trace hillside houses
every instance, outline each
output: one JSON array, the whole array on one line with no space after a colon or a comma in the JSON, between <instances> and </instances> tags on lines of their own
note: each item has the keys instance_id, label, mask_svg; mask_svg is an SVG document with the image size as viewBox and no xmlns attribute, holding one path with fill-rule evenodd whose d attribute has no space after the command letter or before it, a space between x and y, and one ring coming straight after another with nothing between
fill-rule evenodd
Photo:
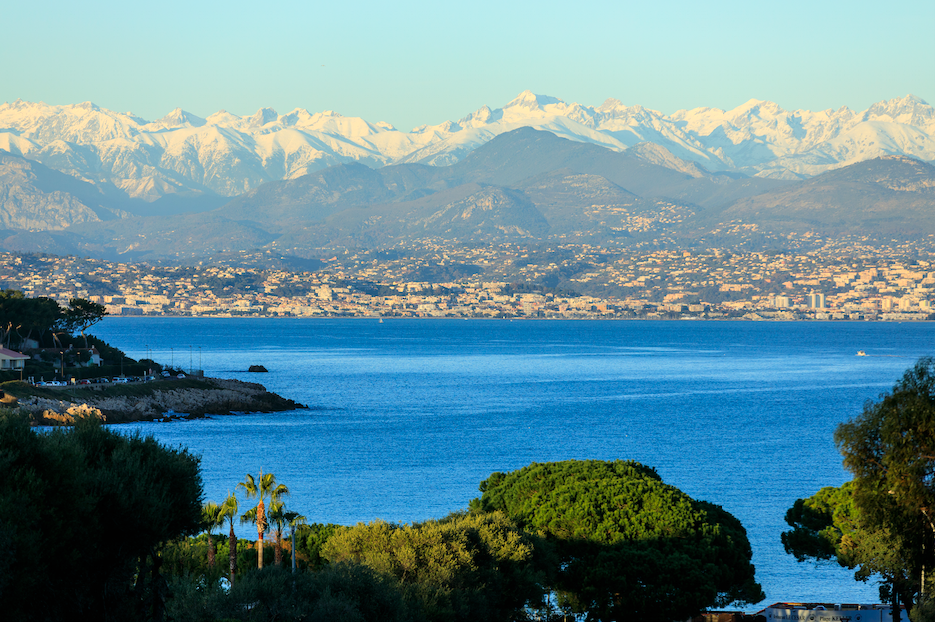
<instances>
[{"instance_id":1,"label":"hillside houses","mask_svg":"<svg viewBox=\"0 0 935 622\"><path fill-rule=\"evenodd\" d=\"M189 267L118 263L86 258L0 253L0 287L21 289L29 296L51 296L63 305L76 296L104 304L111 315L271 316L276 317L517 317L540 318L647 317L745 317L749 319L894 320L927 319L935 310L935 259L901 256L823 259L816 254L669 250L633 253L586 245L572 245L543 250L503 244L489 248L457 249L440 246L408 252L347 255L314 272L260 267L262 257L236 265ZM457 277L434 283L423 278L446 270Z\"/></svg>"}]
</instances>

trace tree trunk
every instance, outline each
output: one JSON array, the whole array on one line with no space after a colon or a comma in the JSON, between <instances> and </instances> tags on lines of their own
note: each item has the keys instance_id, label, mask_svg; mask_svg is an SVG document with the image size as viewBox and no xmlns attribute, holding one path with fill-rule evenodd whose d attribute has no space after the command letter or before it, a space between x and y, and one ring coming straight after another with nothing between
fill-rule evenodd
<instances>
[{"instance_id":1,"label":"tree trunk","mask_svg":"<svg viewBox=\"0 0 935 622\"><path fill-rule=\"evenodd\" d=\"M276 530L275 551L275 566L282 566L282 545L281 530Z\"/></svg>"},{"instance_id":2,"label":"tree trunk","mask_svg":"<svg viewBox=\"0 0 935 622\"><path fill-rule=\"evenodd\" d=\"M263 557L264 550L263 546L264 542L264 533L266 529L265 506L262 497L257 505L256 522L258 534L257 548L258 558L258 569L263 569Z\"/></svg>"},{"instance_id":3,"label":"tree trunk","mask_svg":"<svg viewBox=\"0 0 935 622\"><path fill-rule=\"evenodd\" d=\"M230 574L229 579L232 587L235 581L236 563L236 550L237 542L234 530L233 525L231 523L229 539L230 550L229 559L229 566Z\"/></svg>"},{"instance_id":4,"label":"tree trunk","mask_svg":"<svg viewBox=\"0 0 935 622\"><path fill-rule=\"evenodd\" d=\"M212 534L208 533L208 559L209 567L213 569L216 563L216 547L214 539Z\"/></svg>"}]
</instances>

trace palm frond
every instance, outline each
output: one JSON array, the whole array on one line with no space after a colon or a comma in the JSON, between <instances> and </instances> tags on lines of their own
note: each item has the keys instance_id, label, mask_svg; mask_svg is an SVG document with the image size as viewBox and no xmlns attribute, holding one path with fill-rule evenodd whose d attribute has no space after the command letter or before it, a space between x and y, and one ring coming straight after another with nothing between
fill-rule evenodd
<instances>
[{"instance_id":1,"label":"palm frond","mask_svg":"<svg viewBox=\"0 0 935 622\"><path fill-rule=\"evenodd\" d=\"M207 532L210 535L216 527L218 527L223 523L224 519L221 515L221 506L213 501L208 501L202 505L202 523L204 528Z\"/></svg>"}]
</instances>

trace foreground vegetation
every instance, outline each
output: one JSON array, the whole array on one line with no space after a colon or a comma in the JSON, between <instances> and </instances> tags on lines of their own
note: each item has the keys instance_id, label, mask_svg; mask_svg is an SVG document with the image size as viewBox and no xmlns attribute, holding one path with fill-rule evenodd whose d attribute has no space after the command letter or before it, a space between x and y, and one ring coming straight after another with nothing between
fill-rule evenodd
<instances>
[{"instance_id":1,"label":"foreground vegetation","mask_svg":"<svg viewBox=\"0 0 935 622\"><path fill-rule=\"evenodd\" d=\"M935 399L935 359L926 357L906 372L899 382L877 402L867 402L861 415L837 428L834 438L844 458L844 465L855 477L840 487L825 487L810 498L797 500L787 513L786 521L793 528L781 536L786 550L800 560L835 560L844 567L854 569L856 580L880 579L880 598L892 603L896 621L900 605L905 605L913 622L935 621L932 573L935 568Z\"/></svg>"},{"instance_id":2,"label":"foreground vegetation","mask_svg":"<svg viewBox=\"0 0 935 622\"><path fill-rule=\"evenodd\" d=\"M179 590L167 607L174 620L240 619L249 620L361 619L442 621L556 619L577 615L589 620L641 619L646 621L684 619L708 607L761 601L763 594L754 577L749 541L740 523L719 507L693 500L674 487L664 484L654 470L634 462L569 461L533 465L509 474L496 473L480 485L485 494L467 509L442 519L409 525L375 522L349 527L299 524L303 516L279 512L292 521L275 519L289 491L271 475L249 476L237 487L259 501L240 515L240 521L255 523L259 534L274 527L275 543L269 547L235 539L232 526L240 505L234 494L220 504L205 504L208 527L227 525L231 533L215 545L211 534L174 543L163 552L167 567L173 568ZM285 524L296 527L296 566L306 591L293 589L278 549ZM338 580L364 586L334 592ZM249 614L237 608L243 602L251 602ZM231 591L217 587L223 575ZM198 577L199 589L191 589L191 577ZM331 585L323 602L321 585ZM271 518L268 525L257 519L265 514ZM269 499L269 512L259 509Z\"/></svg>"},{"instance_id":3,"label":"foreground vegetation","mask_svg":"<svg viewBox=\"0 0 935 622\"><path fill-rule=\"evenodd\" d=\"M198 459L183 449L168 449L151 438L115 434L93 419L80 420L75 427L37 433L30 428L26 416L7 410L0 413L0 544L0 598L4 620L112 620L163 619L166 584L160 573L162 545L172 539L197 533L200 529L202 483Z\"/></svg>"},{"instance_id":4,"label":"foreground vegetation","mask_svg":"<svg viewBox=\"0 0 935 622\"><path fill-rule=\"evenodd\" d=\"M22 413L0 410L0 594L4 618L38 620L150 620L405 621L639 620L643 622L682 620L708 608L759 602L764 595L756 580L744 526L719 506L693 499L662 481L654 469L634 462L572 461L531 465L510 473L495 473L480 484L481 495L464 510L441 519L408 525L377 522L352 526L310 524L287 505L290 490L271 473L248 474L221 503L204 502L198 460L183 449L169 449L148 438L116 434L91 418L79 419L74 427L36 433ZM797 501L786 517L792 529L782 536L786 550L800 559L834 560L856 570L858 579L880 578L882 597L910 606L912 622L932 621L931 576L935 563L935 523L930 519L935 503L935 359L922 359L878 402L866 404L863 414L839 427L834 437L855 480ZM240 540L233 534L236 521L257 526L257 541Z\"/></svg>"},{"instance_id":5,"label":"foreground vegetation","mask_svg":"<svg viewBox=\"0 0 935 622\"><path fill-rule=\"evenodd\" d=\"M722 509L692 499L660 480L653 470L632 462L573 461L528 467L512 474L496 474L483 484L484 495L467 510L412 526L377 522L349 527L304 524L304 517L285 508L289 490L271 474L249 475L223 503L203 503L198 461L185 450L164 448L152 439L116 434L91 418L78 419L75 426L36 434L20 412L0 411L0 460L6 476L0 485L0 533L5 545L0 560L0 599L13 619L162 620L391 620L440 621L552 619L571 612L592 620L614 619L634 609L645 613L643 620L685 617L703 608L731 600L754 602L763 596L753 577L749 545L742 527ZM501 501L528 494L529 482L544 472L553 475L538 484L547 508L565 519L561 530L540 523L522 508ZM256 524L259 538L255 544L234 537L234 522ZM676 575L694 569L695 584L679 583ZM295 551L284 534L295 529ZM264 546L263 534L273 532L273 543ZM226 528L230 536L216 538L218 528ZM294 554L295 574L287 569ZM614 585L623 576L629 583Z\"/></svg>"}]
</instances>

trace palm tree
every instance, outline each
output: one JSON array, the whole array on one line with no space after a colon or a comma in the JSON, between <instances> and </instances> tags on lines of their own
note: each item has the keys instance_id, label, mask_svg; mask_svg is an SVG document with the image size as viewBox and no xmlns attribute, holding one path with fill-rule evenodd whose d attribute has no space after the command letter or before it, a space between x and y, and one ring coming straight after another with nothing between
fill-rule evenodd
<instances>
[{"instance_id":1,"label":"palm tree","mask_svg":"<svg viewBox=\"0 0 935 622\"><path fill-rule=\"evenodd\" d=\"M224 518L221 514L221 506L212 501L207 501L202 508L202 522L207 532L208 542L208 559L209 567L213 569L216 563L216 546L213 537L213 530L223 524Z\"/></svg>"},{"instance_id":2,"label":"palm tree","mask_svg":"<svg viewBox=\"0 0 935 622\"><path fill-rule=\"evenodd\" d=\"M236 536L234 532L234 519L237 515L238 511L238 501L235 494L229 494L220 507L219 514L219 520L223 523L226 519L230 525L229 542L229 579L232 586L234 584L236 568L236 547L237 543Z\"/></svg>"},{"instance_id":3,"label":"palm tree","mask_svg":"<svg viewBox=\"0 0 935 622\"><path fill-rule=\"evenodd\" d=\"M252 522L256 524L258 536L257 546L258 554L258 568L263 568L263 554L264 534L269 526L266 514L265 500L268 496L274 504L282 497L289 494L289 490L285 485L276 483L275 476L271 473L263 474L261 469L259 476L256 480L248 472L244 481L236 486L244 489L248 498L258 497L258 503L252 512L248 511L241 518L241 522Z\"/></svg>"},{"instance_id":4,"label":"palm tree","mask_svg":"<svg viewBox=\"0 0 935 622\"><path fill-rule=\"evenodd\" d=\"M273 501L270 506L270 510L268 514L269 519L275 527L274 531L275 537L275 564L278 566L282 564L282 532L287 525L294 527L299 523L303 523L307 520L305 516L300 515L296 512L285 510L284 502L280 501L279 502Z\"/></svg>"},{"instance_id":5,"label":"palm tree","mask_svg":"<svg viewBox=\"0 0 935 622\"><path fill-rule=\"evenodd\" d=\"M256 525L258 530L257 552L258 556L258 568L263 568L263 562L262 558L264 551L263 547L264 535L269 529L268 513L265 514L265 519L262 523L256 518L260 509L258 505L246 511L240 518L240 523L243 524L251 523ZM262 524L263 533L259 532Z\"/></svg>"}]
</instances>

